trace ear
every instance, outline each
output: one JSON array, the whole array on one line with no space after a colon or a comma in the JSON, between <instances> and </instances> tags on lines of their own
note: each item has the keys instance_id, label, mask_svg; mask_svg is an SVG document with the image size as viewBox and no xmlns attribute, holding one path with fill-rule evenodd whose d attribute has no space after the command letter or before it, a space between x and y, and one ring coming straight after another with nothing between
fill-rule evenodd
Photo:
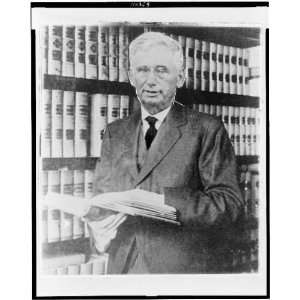
<instances>
[{"instance_id":1,"label":"ear","mask_svg":"<svg viewBox=\"0 0 300 300\"><path fill-rule=\"evenodd\" d=\"M136 87L135 82L135 78L132 70L130 69L128 72L128 77L130 82L133 87Z\"/></svg>"},{"instance_id":2,"label":"ear","mask_svg":"<svg viewBox=\"0 0 300 300\"><path fill-rule=\"evenodd\" d=\"M184 84L185 80L185 75L184 70L180 70L177 76L177 88L181 88Z\"/></svg>"}]
</instances>

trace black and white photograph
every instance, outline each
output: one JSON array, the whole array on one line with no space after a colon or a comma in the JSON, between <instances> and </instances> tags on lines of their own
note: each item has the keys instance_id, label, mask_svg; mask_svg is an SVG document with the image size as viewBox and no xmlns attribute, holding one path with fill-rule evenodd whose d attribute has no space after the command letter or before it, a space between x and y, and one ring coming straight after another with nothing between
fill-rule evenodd
<instances>
[{"instance_id":1,"label":"black and white photograph","mask_svg":"<svg viewBox=\"0 0 300 300\"><path fill-rule=\"evenodd\" d=\"M215 6L186 3L131 2L127 3L107 2L86 5L76 2L81 5L31 3L32 51L35 92L35 132L34 140L35 150L34 173L36 188L33 198L33 232L35 243L33 250L33 272L35 280L34 297L128 297L132 296L164 298L188 297L267 297L269 293L268 234L269 227L268 158L268 100L267 89L268 29L268 2Z\"/></svg>"}]
</instances>

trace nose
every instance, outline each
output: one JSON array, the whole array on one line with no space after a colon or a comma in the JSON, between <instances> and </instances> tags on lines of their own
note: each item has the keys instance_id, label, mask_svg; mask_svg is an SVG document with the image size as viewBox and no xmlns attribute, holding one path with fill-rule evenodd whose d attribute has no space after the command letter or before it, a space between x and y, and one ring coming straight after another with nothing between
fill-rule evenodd
<instances>
[{"instance_id":1,"label":"nose","mask_svg":"<svg viewBox=\"0 0 300 300\"><path fill-rule=\"evenodd\" d=\"M152 69L150 70L149 71L148 75L146 79L146 83L151 86L155 85L156 83L157 78L156 77L155 71Z\"/></svg>"}]
</instances>

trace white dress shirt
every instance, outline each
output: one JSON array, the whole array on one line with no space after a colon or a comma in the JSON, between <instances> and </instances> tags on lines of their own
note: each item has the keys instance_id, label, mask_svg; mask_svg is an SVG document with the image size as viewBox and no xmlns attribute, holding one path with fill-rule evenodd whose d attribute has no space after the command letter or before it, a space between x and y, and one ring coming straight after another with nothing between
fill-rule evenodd
<instances>
[{"instance_id":1,"label":"white dress shirt","mask_svg":"<svg viewBox=\"0 0 300 300\"><path fill-rule=\"evenodd\" d=\"M142 124L143 128L143 133L145 137L146 133L150 126L148 122L145 119L149 116L155 117L157 120L155 123L155 128L158 130L162 123L166 117L171 108L172 104L169 107L162 111L156 114L152 115L141 105Z\"/></svg>"}]
</instances>

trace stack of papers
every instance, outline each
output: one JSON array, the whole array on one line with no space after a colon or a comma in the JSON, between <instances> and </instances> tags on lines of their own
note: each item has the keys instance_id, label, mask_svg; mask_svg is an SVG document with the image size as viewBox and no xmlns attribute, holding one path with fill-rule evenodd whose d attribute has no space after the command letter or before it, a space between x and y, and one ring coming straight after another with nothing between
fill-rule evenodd
<instances>
[{"instance_id":1,"label":"stack of papers","mask_svg":"<svg viewBox=\"0 0 300 300\"><path fill-rule=\"evenodd\" d=\"M163 197L154 199L154 198L149 199L149 195L151 196L149 192L141 190L131 190L131 191L112 193L100 194L92 198L87 199L66 195L54 193L50 193L47 195L44 203L50 207L57 209L82 217L87 214L90 207L94 206L119 212L129 215L136 215L172 223L180 225L176 218L176 208L167 205L162 201ZM124 197L120 197L121 193Z\"/></svg>"}]
</instances>

